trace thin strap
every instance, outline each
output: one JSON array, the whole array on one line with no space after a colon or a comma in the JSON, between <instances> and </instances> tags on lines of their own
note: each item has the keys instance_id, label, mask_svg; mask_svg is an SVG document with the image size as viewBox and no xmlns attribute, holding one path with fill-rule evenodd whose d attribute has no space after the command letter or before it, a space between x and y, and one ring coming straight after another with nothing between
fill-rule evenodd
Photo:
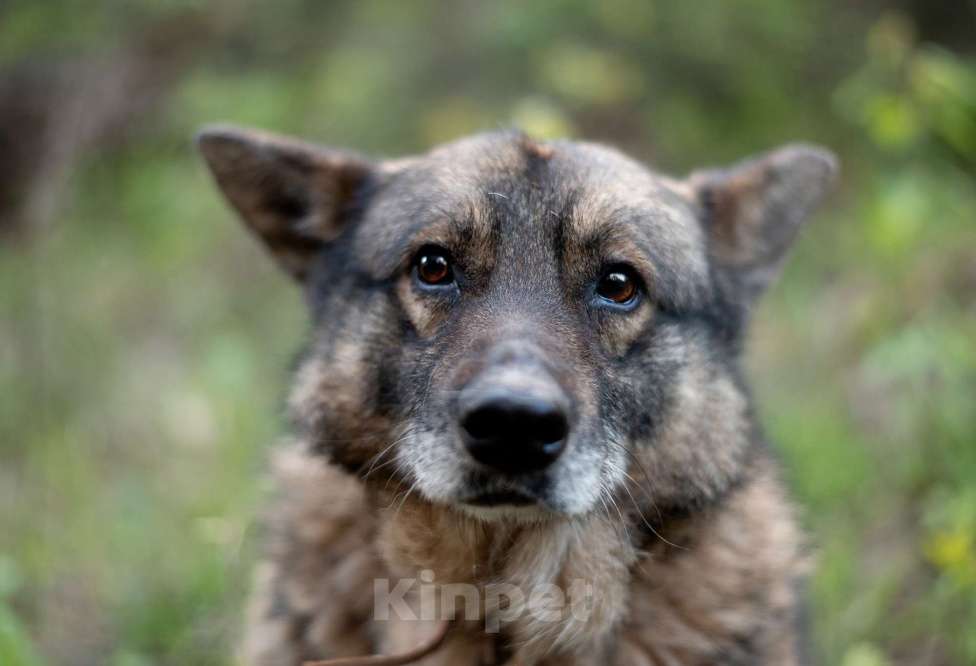
<instances>
[{"instance_id":1,"label":"thin strap","mask_svg":"<svg viewBox=\"0 0 976 666\"><path fill-rule=\"evenodd\" d=\"M408 652L397 655L373 655L354 657L348 657L304 662L304 666L401 666L415 662L432 653L442 645L452 624L448 621L444 621L439 627L437 633L425 643Z\"/></svg>"}]
</instances>

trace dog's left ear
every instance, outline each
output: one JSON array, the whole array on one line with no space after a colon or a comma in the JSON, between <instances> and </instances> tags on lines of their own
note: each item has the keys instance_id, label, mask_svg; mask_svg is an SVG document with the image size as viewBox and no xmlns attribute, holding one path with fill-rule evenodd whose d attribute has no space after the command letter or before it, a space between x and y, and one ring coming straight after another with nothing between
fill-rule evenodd
<instances>
[{"instance_id":1,"label":"dog's left ear","mask_svg":"<svg viewBox=\"0 0 976 666\"><path fill-rule=\"evenodd\" d=\"M689 184L700 205L708 239L710 258L726 286L737 292L729 295L747 306L757 298L777 275L787 253L799 230L830 189L838 171L837 161L832 153L822 148L800 144L791 144L746 160L726 169L694 172L689 178Z\"/></svg>"},{"instance_id":2,"label":"dog's left ear","mask_svg":"<svg viewBox=\"0 0 976 666\"><path fill-rule=\"evenodd\" d=\"M210 126L197 134L197 144L223 193L251 230L262 240L281 267L300 282L305 279L313 259L329 241L333 240L341 233L350 202L375 170L371 162L353 154L259 131L228 126Z\"/></svg>"}]
</instances>

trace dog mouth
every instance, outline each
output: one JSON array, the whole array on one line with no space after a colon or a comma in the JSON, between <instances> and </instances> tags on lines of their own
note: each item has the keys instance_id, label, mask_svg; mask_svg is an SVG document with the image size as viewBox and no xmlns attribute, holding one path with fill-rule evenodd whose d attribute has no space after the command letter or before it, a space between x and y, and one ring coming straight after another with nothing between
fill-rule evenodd
<instances>
[{"instance_id":1,"label":"dog mouth","mask_svg":"<svg viewBox=\"0 0 976 666\"><path fill-rule=\"evenodd\" d=\"M514 489L505 489L478 493L463 500L464 504L480 507L517 506L526 506L538 503L537 499L531 495L523 491Z\"/></svg>"},{"instance_id":2,"label":"dog mouth","mask_svg":"<svg viewBox=\"0 0 976 666\"><path fill-rule=\"evenodd\" d=\"M504 507L525 508L542 508L548 505L548 481L543 478L527 478L517 479L488 476L480 472L472 472L466 477L465 490L456 501L469 507L484 508Z\"/></svg>"}]
</instances>

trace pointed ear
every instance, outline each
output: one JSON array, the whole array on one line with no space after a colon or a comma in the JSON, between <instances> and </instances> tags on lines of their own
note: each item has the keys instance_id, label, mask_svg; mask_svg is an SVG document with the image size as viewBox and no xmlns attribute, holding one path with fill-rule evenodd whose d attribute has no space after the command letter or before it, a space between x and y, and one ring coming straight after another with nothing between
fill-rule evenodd
<instances>
[{"instance_id":1,"label":"pointed ear","mask_svg":"<svg viewBox=\"0 0 976 666\"><path fill-rule=\"evenodd\" d=\"M249 227L265 244L281 267L298 281L305 279L312 260L326 244L340 234L346 209L374 171L371 163L356 155L254 130L225 126L209 126L197 134L197 144L223 193Z\"/></svg>"},{"instance_id":2,"label":"pointed ear","mask_svg":"<svg viewBox=\"0 0 976 666\"><path fill-rule=\"evenodd\" d=\"M711 259L726 286L738 292L729 295L737 301L750 305L776 277L785 257L799 230L830 189L838 169L836 157L827 150L815 146L791 144L741 162L727 169L695 172L688 178L691 187L702 208Z\"/></svg>"}]
</instances>

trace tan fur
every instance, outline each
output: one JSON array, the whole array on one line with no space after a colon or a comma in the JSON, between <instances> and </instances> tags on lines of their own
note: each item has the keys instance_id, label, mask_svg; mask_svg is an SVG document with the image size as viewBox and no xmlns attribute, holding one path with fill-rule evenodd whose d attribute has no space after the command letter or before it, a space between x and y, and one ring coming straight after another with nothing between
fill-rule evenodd
<instances>
[{"instance_id":1,"label":"tan fur","mask_svg":"<svg viewBox=\"0 0 976 666\"><path fill-rule=\"evenodd\" d=\"M635 573L630 613L632 618L624 627L621 638L632 652L643 655L644 660L623 661L619 664L704 664L715 658L716 645L735 636L754 636L761 644L758 650L770 664L797 664L793 609L796 603L795 578L806 572L807 566L798 546L800 539L787 502L768 468L732 497L726 506L687 525L683 533L670 536L679 544L688 544L684 553L669 552L666 546L658 546L655 553L643 560Z\"/></svg>"},{"instance_id":2,"label":"tan fur","mask_svg":"<svg viewBox=\"0 0 976 666\"><path fill-rule=\"evenodd\" d=\"M663 424L660 442L655 446L641 450L636 454L643 466L638 472L645 472L653 481L653 487L647 487L647 478L637 477L637 487L632 492L650 492L655 498L680 505L690 486L698 485L701 492L709 495L709 488L723 487L735 478L744 462L750 445L746 399L727 376L709 376L710 368L700 356L701 352L676 346L690 358L676 384L678 388L673 416ZM659 472L658 470L682 470L681 477Z\"/></svg>"},{"instance_id":3,"label":"tan fur","mask_svg":"<svg viewBox=\"0 0 976 666\"><path fill-rule=\"evenodd\" d=\"M528 585L584 578L594 583L595 607L587 622L536 623L526 616L502 628L522 664L683 665L711 663L743 636L756 636L771 664L797 664L793 636L794 579L807 569L789 507L769 465L760 466L752 480L736 491L725 505L681 522L642 549L635 548L615 514L594 514L580 520L520 525L489 525L443 506L366 489L357 481L292 444L276 454L275 474L280 496L269 522L273 528L269 560L259 568L244 658L255 664L296 664L304 658L366 654L379 650L404 650L419 644L434 630L431 622L371 620L373 579L415 577L424 569L434 570L437 583L468 582L481 585L500 580ZM478 665L494 648L494 637L481 631L481 622L462 623L445 648L421 663L428 665ZM276 617L274 603L288 603L290 610Z\"/></svg>"}]
</instances>

